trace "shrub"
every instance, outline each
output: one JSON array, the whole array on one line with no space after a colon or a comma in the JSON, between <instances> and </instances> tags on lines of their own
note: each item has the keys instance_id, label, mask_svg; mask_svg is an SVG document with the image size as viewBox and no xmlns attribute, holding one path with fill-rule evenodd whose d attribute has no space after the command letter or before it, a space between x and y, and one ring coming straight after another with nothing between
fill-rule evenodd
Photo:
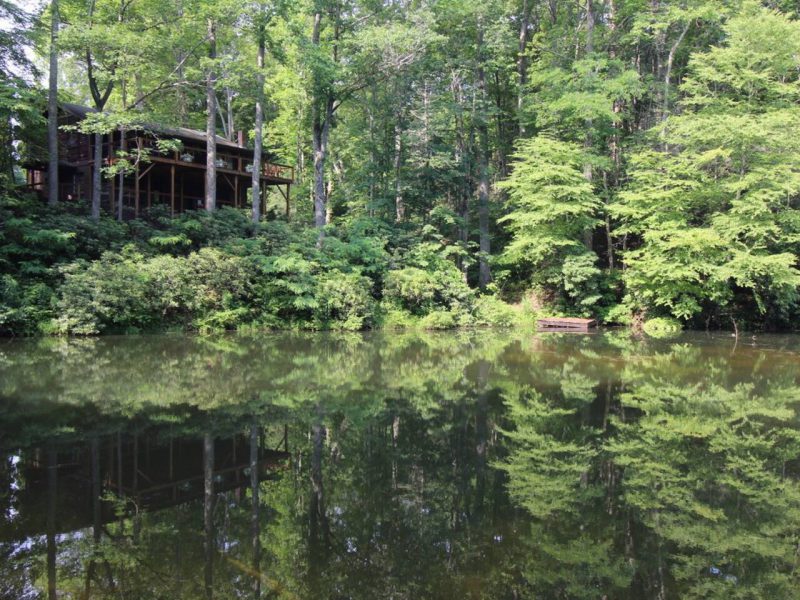
<instances>
[{"instance_id":1,"label":"shrub","mask_svg":"<svg viewBox=\"0 0 800 600\"><path fill-rule=\"evenodd\" d=\"M317 299L317 307L315 311L315 322L322 328L327 328L351 330L361 330L371 325L374 320L374 301L371 295L371 283L369 279L356 273L343 273L339 271L333 271L320 276L316 286L315 295Z\"/></svg>"},{"instance_id":2,"label":"shrub","mask_svg":"<svg viewBox=\"0 0 800 600\"><path fill-rule=\"evenodd\" d=\"M563 260L561 275L562 280L561 285L565 293L573 304L587 314L592 307L601 299L601 283L602 272L597 266L597 256L592 252L586 252L568 256Z\"/></svg>"},{"instance_id":3,"label":"shrub","mask_svg":"<svg viewBox=\"0 0 800 600\"><path fill-rule=\"evenodd\" d=\"M458 315L449 311L435 310L422 318L419 323L420 327L427 329L451 329L456 327L458 323Z\"/></svg>"},{"instance_id":4,"label":"shrub","mask_svg":"<svg viewBox=\"0 0 800 600\"><path fill-rule=\"evenodd\" d=\"M474 294L464 281L461 274L453 264L446 268L441 268L431 271L416 267L407 267L389 272L385 279L384 298L398 308L404 309L416 315L423 315L433 310L457 310L469 306L474 298Z\"/></svg>"},{"instance_id":5,"label":"shrub","mask_svg":"<svg viewBox=\"0 0 800 600\"><path fill-rule=\"evenodd\" d=\"M107 253L100 260L90 263L81 260L60 269L65 281L59 289L58 314L55 329L60 332L87 335L110 331L124 331L143 328L151 324L156 311L152 303L160 301L153 295L146 276L135 262Z\"/></svg>"},{"instance_id":6,"label":"shrub","mask_svg":"<svg viewBox=\"0 0 800 600\"><path fill-rule=\"evenodd\" d=\"M59 289L58 314L55 325L55 331L84 335L112 331L134 331L172 324L205 329L233 328L245 321L253 298L252 273L244 259L226 254L218 249L207 248L186 257L159 256L147 259L131 250L119 255L107 253L98 261L90 263L80 261L62 268L64 282Z\"/></svg>"},{"instance_id":7,"label":"shrub","mask_svg":"<svg viewBox=\"0 0 800 600\"><path fill-rule=\"evenodd\" d=\"M196 319L194 323L196 328L201 332L231 330L248 323L249 318L251 311L244 307L215 311Z\"/></svg>"},{"instance_id":8,"label":"shrub","mask_svg":"<svg viewBox=\"0 0 800 600\"><path fill-rule=\"evenodd\" d=\"M606 311L602 318L605 323L624 325L631 325L633 322L633 312L630 306L624 302L620 304L615 304Z\"/></svg>"},{"instance_id":9,"label":"shrub","mask_svg":"<svg viewBox=\"0 0 800 600\"><path fill-rule=\"evenodd\" d=\"M381 327L385 329L412 329L419 326L419 318L415 316L408 311L403 309L398 309L386 304L382 304L380 308L381 317L380 322Z\"/></svg>"},{"instance_id":10,"label":"shrub","mask_svg":"<svg viewBox=\"0 0 800 600\"><path fill-rule=\"evenodd\" d=\"M9 334L20 332L24 326L24 319L20 309L22 301L19 283L10 274L0 276L0 333Z\"/></svg>"},{"instance_id":11,"label":"shrub","mask_svg":"<svg viewBox=\"0 0 800 600\"><path fill-rule=\"evenodd\" d=\"M275 325L282 323L289 326L296 324L310 326L315 312L319 307L316 295L316 277L317 265L315 261L308 260L300 252L290 251L277 256L257 256L252 258L258 269L258 279L256 283L258 301L257 305L266 320Z\"/></svg>"},{"instance_id":12,"label":"shrub","mask_svg":"<svg viewBox=\"0 0 800 600\"><path fill-rule=\"evenodd\" d=\"M495 296L482 296L476 300L474 307L473 318L473 324L481 326L510 327L520 322L520 315L518 311Z\"/></svg>"}]
</instances>

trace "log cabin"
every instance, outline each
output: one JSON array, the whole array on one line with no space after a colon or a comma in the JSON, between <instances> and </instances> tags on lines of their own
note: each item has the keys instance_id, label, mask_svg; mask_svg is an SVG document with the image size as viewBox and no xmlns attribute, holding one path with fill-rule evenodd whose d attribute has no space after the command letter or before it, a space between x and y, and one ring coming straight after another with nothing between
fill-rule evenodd
<instances>
[{"instance_id":1,"label":"log cabin","mask_svg":"<svg viewBox=\"0 0 800 600\"><path fill-rule=\"evenodd\" d=\"M122 198L122 216L127 219L137 217L146 209L163 204L172 215L188 210L202 209L205 205L206 151L205 131L149 124L133 129L120 128L102 136L103 167L107 167L119 158L121 151L147 157L139 160L130 173L109 178L103 175L100 207L112 214L118 214L118 203ZM64 130L62 126L74 126L96 110L75 104L61 102L59 109L59 201L91 200L95 136L72 129ZM217 206L245 207L250 205L249 190L251 186L254 150L245 146L243 133L239 131L236 142L217 136ZM266 200L269 189L276 189L283 198L288 217L291 186L294 180L294 168L274 161L275 157L264 151L262 155L261 184L262 215L266 213ZM27 186L45 198L48 192L47 158L27 163ZM163 153L157 150L158 139L180 141L180 149Z\"/></svg>"}]
</instances>

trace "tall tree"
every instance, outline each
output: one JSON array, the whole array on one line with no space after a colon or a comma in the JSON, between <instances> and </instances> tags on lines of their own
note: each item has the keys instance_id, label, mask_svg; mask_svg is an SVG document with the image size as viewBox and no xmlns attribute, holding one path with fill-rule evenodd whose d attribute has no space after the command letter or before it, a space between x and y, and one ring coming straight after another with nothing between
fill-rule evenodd
<instances>
[{"instance_id":1,"label":"tall tree","mask_svg":"<svg viewBox=\"0 0 800 600\"><path fill-rule=\"evenodd\" d=\"M664 312L700 325L712 322L721 327L745 318L750 321L766 316L777 323L796 302L800 275L797 264L800 215L800 174L797 168L800 146L795 132L800 124L800 25L785 16L750 4L724 27L728 43L694 55L689 64L689 73L681 87L683 112L653 126L652 137L670 147L645 148L632 157L631 182L613 208L622 222L621 230L634 238L635 245L625 254L628 300L637 311Z\"/></svg>"},{"instance_id":2,"label":"tall tree","mask_svg":"<svg viewBox=\"0 0 800 600\"><path fill-rule=\"evenodd\" d=\"M478 285L484 291L492 279L489 264L489 257L491 250L491 245L489 231L489 149L486 83L483 15L479 12L477 18L476 52L477 56L476 79L478 90L478 106L477 125L479 138L478 143L478 180L479 246L479 253L478 257L479 269Z\"/></svg>"},{"instance_id":3,"label":"tall tree","mask_svg":"<svg viewBox=\"0 0 800 600\"><path fill-rule=\"evenodd\" d=\"M328 146L331 124L335 107L332 87L333 83L329 78L330 74L318 68L314 74L312 93L311 115L313 166L314 177L313 182L314 224L320 231L327 223L327 192L325 184L325 165L328 155ZM323 25L323 13L321 7L317 7L313 19L311 42L315 52L319 53L321 49L321 33ZM333 64L337 63L339 56L339 40L341 29L337 12L333 12L331 18L334 22L333 47Z\"/></svg>"},{"instance_id":4,"label":"tall tree","mask_svg":"<svg viewBox=\"0 0 800 600\"><path fill-rule=\"evenodd\" d=\"M216 151L217 147L216 132L217 107L216 86L217 23L213 16L208 16L207 21L208 60L206 72L206 161L205 184L205 207L206 211L212 212L216 209L217 159Z\"/></svg>"},{"instance_id":5,"label":"tall tree","mask_svg":"<svg viewBox=\"0 0 800 600\"><path fill-rule=\"evenodd\" d=\"M385 82L414 63L424 54L430 35L426 21L404 23L395 21L382 22L369 5L362 5L354 0L343 2L331 0L319 0L313 7L310 48L304 57L310 71L310 107L312 147L314 175L312 193L314 204L315 225L319 230L326 225L329 211L326 181L326 163L329 157L331 132L341 107L352 100L358 93L378 82Z\"/></svg>"},{"instance_id":6,"label":"tall tree","mask_svg":"<svg viewBox=\"0 0 800 600\"><path fill-rule=\"evenodd\" d=\"M58 0L52 0L50 7L50 37L48 91L48 122L47 126L48 152L48 203L52 206L58 203L59 189L59 184L58 111L58 52L59 10Z\"/></svg>"},{"instance_id":7,"label":"tall tree","mask_svg":"<svg viewBox=\"0 0 800 600\"><path fill-rule=\"evenodd\" d=\"M263 135L263 118L264 88L265 82L264 67L266 40L266 26L269 18L265 12L258 12L255 17L254 27L257 47L257 64L254 133L254 151L251 193L251 214L253 222L257 224L260 220L261 191L260 186L262 167Z\"/></svg>"}]
</instances>

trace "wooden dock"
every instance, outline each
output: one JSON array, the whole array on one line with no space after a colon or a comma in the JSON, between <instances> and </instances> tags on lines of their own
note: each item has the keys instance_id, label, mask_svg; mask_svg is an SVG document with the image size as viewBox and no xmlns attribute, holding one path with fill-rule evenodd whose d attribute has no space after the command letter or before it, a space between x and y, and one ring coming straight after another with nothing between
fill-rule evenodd
<instances>
[{"instance_id":1,"label":"wooden dock","mask_svg":"<svg viewBox=\"0 0 800 600\"><path fill-rule=\"evenodd\" d=\"M542 330L557 331L561 330L578 331L587 331L597 325L595 319L564 317L551 317L537 320L537 329Z\"/></svg>"}]
</instances>

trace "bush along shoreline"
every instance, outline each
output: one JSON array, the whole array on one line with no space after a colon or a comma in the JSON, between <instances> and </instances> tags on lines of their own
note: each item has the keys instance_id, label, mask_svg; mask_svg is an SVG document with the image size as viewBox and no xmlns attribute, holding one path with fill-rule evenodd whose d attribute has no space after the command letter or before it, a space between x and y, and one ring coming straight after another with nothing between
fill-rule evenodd
<instances>
[{"instance_id":1,"label":"bush along shoreline","mask_svg":"<svg viewBox=\"0 0 800 600\"><path fill-rule=\"evenodd\" d=\"M320 245L316 231L277 220L254 227L244 212L225 208L212 213L189 213L173 218L153 210L146 219L121 223L105 217L96 222L82 217L80 206L49 208L32 199L6 197L0 205L0 262L0 333L4 335L88 335L166 331L215 331L248 328L330 330L362 330L376 328L414 328L443 329L474 326L509 326L533 322L535 313L502 301L496 294L478 295L449 256L454 248L437 239L425 240L393 230L380 221L358 220L338 229L331 228Z\"/></svg>"},{"instance_id":2,"label":"bush along shoreline","mask_svg":"<svg viewBox=\"0 0 800 600\"><path fill-rule=\"evenodd\" d=\"M484 294L467 276L475 271L458 244L445 237L446 227L397 227L378 219L359 218L328 227L321 241L316 230L277 219L254 225L245 211L229 208L185 213L174 218L156 208L143 218L121 223L105 215L96 221L85 218L85 207L79 203L49 207L32 197L0 197L0 336L92 335L174 331L205 332L245 329L286 330L452 329L474 327L531 327L543 316L580 316L596 318L600 324L626 326L654 337L672 336L684 328L699 328L710 323L678 318L666 309L635 310L619 276L587 278L563 269L555 284L537 283L535 276L523 280L499 269L497 279ZM734 330L765 330L756 313L751 322L716 319L712 326L735 325Z\"/></svg>"}]
</instances>

